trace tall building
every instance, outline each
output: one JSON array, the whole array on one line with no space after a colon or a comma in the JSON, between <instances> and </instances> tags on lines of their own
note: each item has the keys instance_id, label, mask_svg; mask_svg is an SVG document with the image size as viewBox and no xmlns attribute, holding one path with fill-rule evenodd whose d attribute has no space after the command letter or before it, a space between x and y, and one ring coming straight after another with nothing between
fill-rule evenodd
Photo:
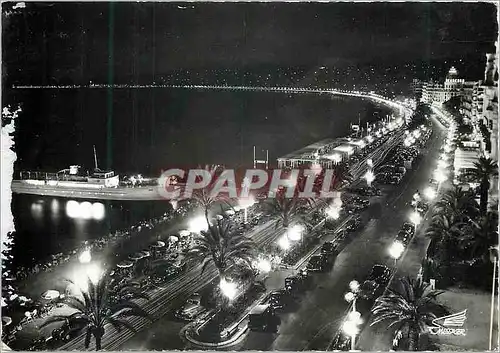
<instances>
[{"instance_id":1,"label":"tall building","mask_svg":"<svg viewBox=\"0 0 500 353\"><path fill-rule=\"evenodd\" d=\"M420 100L422 96L422 92L423 84L424 82L418 79L413 79L413 80L411 84L411 89L413 96L414 99L418 101Z\"/></svg>"},{"instance_id":2,"label":"tall building","mask_svg":"<svg viewBox=\"0 0 500 353\"><path fill-rule=\"evenodd\" d=\"M444 83L435 83L432 81L423 83L422 88L422 95L421 100L422 102L430 104L434 102L441 103L445 102L454 97L462 95L462 90L465 84L465 80L459 77L458 72L455 67L451 67L445 79Z\"/></svg>"}]
</instances>

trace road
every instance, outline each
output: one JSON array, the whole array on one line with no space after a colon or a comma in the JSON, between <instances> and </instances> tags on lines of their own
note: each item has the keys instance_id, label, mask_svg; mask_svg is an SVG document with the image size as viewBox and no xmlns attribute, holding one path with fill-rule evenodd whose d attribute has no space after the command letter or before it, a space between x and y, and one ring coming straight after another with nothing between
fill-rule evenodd
<instances>
[{"instance_id":1,"label":"road","mask_svg":"<svg viewBox=\"0 0 500 353\"><path fill-rule=\"evenodd\" d=\"M388 249L403 222L407 221L411 210L409 204L416 190L420 190L426 186L435 168L443 133L436 129L420 162L417 169L410 172L398 187L383 187L383 197L385 205L380 219L371 219L366 225L344 249L337 257L333 270L329 273L317 275L315 279L315 290L302 297L298 309L291 313L282 315L282 324L277 334L257 333L251 332L241 344L230 349L238 350L326 350L335 334L340 329L340 325L349 304L344 300L344 295L348 290L348 283L354 279L361 281L365 278L374 264L384 264L390 267L394 267L394 260L388 256ZM363 216L366 220L372 217L369 209ZM362 349L372 349L367 346Z\"/></svg>"}]
</instances>

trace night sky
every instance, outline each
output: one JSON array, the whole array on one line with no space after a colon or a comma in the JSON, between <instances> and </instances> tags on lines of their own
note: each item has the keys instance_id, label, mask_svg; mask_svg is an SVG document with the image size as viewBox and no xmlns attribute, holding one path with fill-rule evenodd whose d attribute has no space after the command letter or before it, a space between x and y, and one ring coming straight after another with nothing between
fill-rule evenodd
<instances>
[{"instance_id":1,"label":"night sky","mask_svg":"<svg viewBox=\"0 0 500 353\"><path fill-rule=\"evenodd\" d=\"M173 3L168 2L136 3L27 3L24 8L3 2L2 7L2 92L3 104L21 103L24 109L16 130L17 169L37 168L41 170L66 167L69 162L92 162L92 145L96 145L107 167L120 170L156 171L167 163L231 160L236 163L247 161L252 144L265 145L276 153L281 149L296 148L290 142L305 144L336 133L323 123L336 114L348 127L350 117L371 116L373 109L350 113L327 102L302 102L303 98L272 97L244 94L203 94L162 90L100 90L86 88L75 90L35 90L11 89L15 85L62 85L98 83L153 83L181 75L192 84L199 84L196 72L210 72L206 80L212 84L231 68L234 82L249 84L243 76L250 71L258 80L275 75L272 85L314 85L318 67L327 66L334 78L341 78L345 87L368 82L379 86L369 88L385 94L385 85L402 94L423 64L433 63L423 76L434 70L440 79L453 64L469 79L481 80L484 70L485 53L493 51L497 33L496 6L485 3ZM289 67L301 67L302 77L293 82L287 75L296 69ZM292 131L286 133L264 134L283 124ZM225 149L231 151L222 157L220 151ZM345 72L336 72L337 68L348 68ZM226 128L221 136L218 126ZM374 73L370 80L364 74ZM324 83L335 87L340 83Z\"/></svg>"},{"instance_id":2,"label":"night sky","mask_svg":"<svg viewBox=\"0 0 500 353\"><path fill-rule=\"evenodd\" d=\"M493 4L456 3L301 3L100 3L28 3L26 8L11 12L12 4L3 3L4 25L3 43L4 67L15 83L34 81L33 74L42 80L52 77L67 78L74 81L92 78L104 81L112 71L114 81L126 80L132 75L153 76L181 68L252 66L262 64L285 65L344 65L368 62L398 62L438 60L463 57L488 51L497 37L496 9ZM11 72L20 66L24 72Z\"/></svg>"}]
</instances>

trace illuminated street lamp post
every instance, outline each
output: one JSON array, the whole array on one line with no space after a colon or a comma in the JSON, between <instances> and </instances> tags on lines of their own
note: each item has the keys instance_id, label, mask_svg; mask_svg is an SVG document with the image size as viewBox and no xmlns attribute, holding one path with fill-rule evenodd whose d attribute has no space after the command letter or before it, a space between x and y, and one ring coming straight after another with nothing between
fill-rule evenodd
<instances>
[{"instance_id":1,"label":"illuminated street lamp post","mask_svg":"<svg viewBox=\"0 0 500 353\"><path fill-rule=\"evenodd\" d=\"M356 336L359 332L359 326L362 322L361 318L361 314L356 310L356 301L360 288L360 284L356 280L352 280L349 284L350 291L345 294L345 300L350 303L352 302L352 309L347 318L344 322L342 328L347 335L351 337L351 350L354 351L355 349L355 344Z\"/></svg>"},{"instance_id":2,"label":"illuminated street lamp post","mask_svg":"<svg viewBox=\"0 0 500 353\"><path fill-rule=\"evenodd\" d=\"M86 264L91 262L92 258L91 253L89 248L87 248L82 251L83 252L79 255L78 259L81 264Z\"/></svg>"},{"instance_id":3,"label":"illuminated street lamp post","mask_svg":"<svg viewBox=\"0 0 500 353\"><path fill-rule=\"evenodd\" d=\"M394 259L395 263L395 267L397 266L397 262L403 253L405 249L403 244L402 243L398 241L394 241L390 248L389 247L389 252L390 256Z\"/></svg>"},{"instance_id":4,"label":"illuminated street lamp post","mask_svg":"<svg viewBox=\"0 0 500 353\"><path fill-rule=\"evenodd\" d=\"M237 285L235 282L227 281L226 279L222 278L219 285L221 291L223 295L227 297L229 300L233 300L236 296L237 294Z\"/></svg>"},{"instance_id":5,"label":"illuminated street lamp post","mask_svg":"<svg viewBox=\"0 0 500 353\"><path fill-rule=\"evenodd\" d=\"M375 176L372 170L370 168L365 175L366 176L364 176L367 182L368 187L371 187L372 182L375 180Z\"/></svg>"},{"instance_id":6,"label":"illuminated street lamp post","mask_svg":"<svg viewBox=\"0 0 500 353\"><path fill-rule=\"evenodd\" d=\"M410 215L410 220L415 226L415 228L419 225L421 221L421 217L419 213L416 211Z\"/></svg>"}]
</instances>

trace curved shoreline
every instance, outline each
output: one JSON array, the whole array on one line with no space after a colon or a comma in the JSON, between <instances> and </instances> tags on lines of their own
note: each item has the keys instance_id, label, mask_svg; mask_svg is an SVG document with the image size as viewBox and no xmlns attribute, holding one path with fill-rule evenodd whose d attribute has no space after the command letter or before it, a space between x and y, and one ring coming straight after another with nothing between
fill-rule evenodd
<instances>
[{"instance_id":1,"label":"curved shoreline","mask_svg":"<svg viewBox=\"0 0 500 353\"><path fill-rule=\"evenodd\" d=\"M12 180L11 189L13 193L45 196L60 197L83 199L104 200L119 200L138 201L161 200L163 198L155 187L134 188L122 187L117 188L89 189L84 187L80 188L75 187L69 188L64 188L53 186L45 186L31 185L18 180ZM178 85L146 86L115 85L112 87L121 88L172 88L185 89L218 90L248 91L261 92L290 93L295 93L299 94L303 93L324 94L347 97L351 97L371 100L376 103L383 104L394 110L399 110L401 115L406 116L405 108L402 104L373 93L365 93L354 91L344 91L332 89L297 88L291 87L266 87L226 86L188 85L182 86ZM81 86L79 87L102 88L107 87L107 85L93 85L92 87L88 86ZM23 88L53 88L50 86L46 87L38 86L31 86Z\"/></svg>"}]
</instances>

